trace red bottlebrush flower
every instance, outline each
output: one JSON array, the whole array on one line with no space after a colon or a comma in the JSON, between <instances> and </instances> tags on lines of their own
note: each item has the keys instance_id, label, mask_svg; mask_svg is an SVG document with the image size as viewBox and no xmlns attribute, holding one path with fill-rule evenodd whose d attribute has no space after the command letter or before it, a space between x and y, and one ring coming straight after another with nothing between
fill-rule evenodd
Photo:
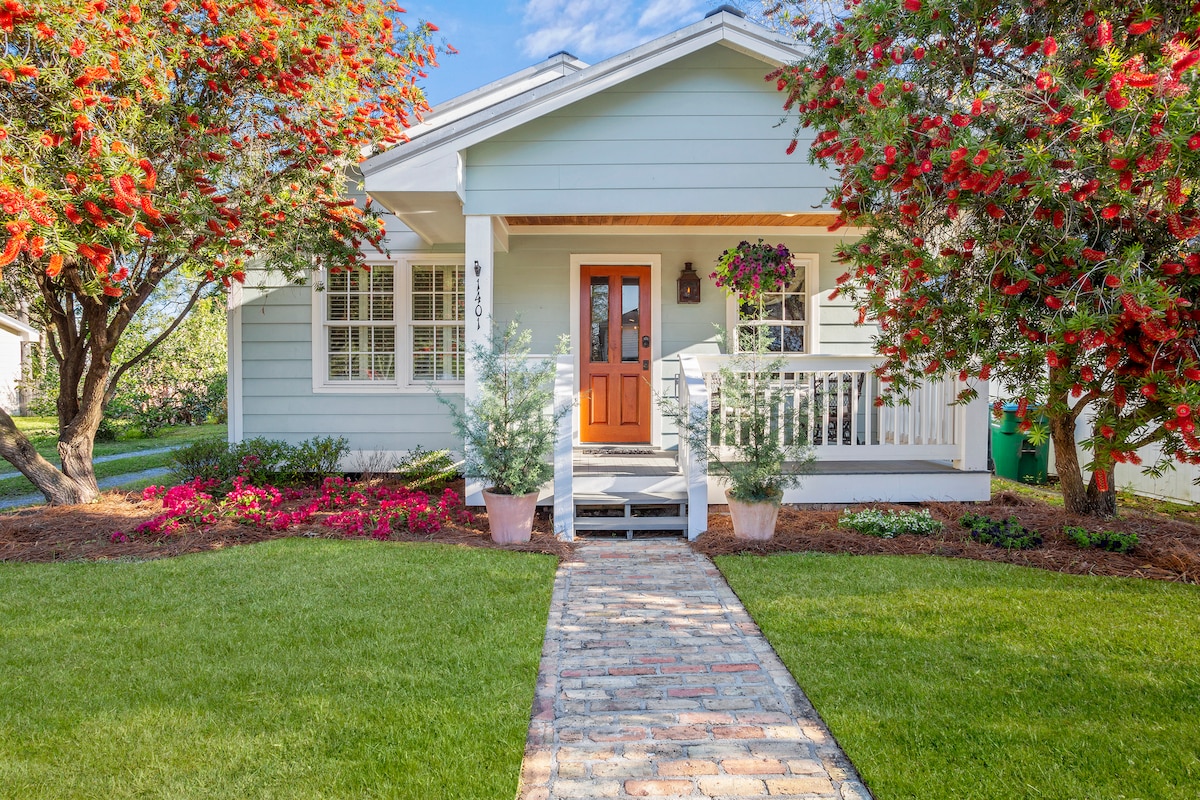
<instances>
[{"instance_id":1,"label":"red bottlebrush flower","mask_svg":"<svg viewBox=\"0 0 1200 800\"><path fill-rule=\"evenodd\" d=\"M1058 310L1062 308L1064 304L1062 300L1056 296L1052 295L1048 295L1044 301L1046 306L1053 310Z\"/></svg>"},{"instance_id":2,"label":"red bottlebrush flower","mask_svg":"<svg viewBox=\"0 0 1200 800\"><path fill-rule=\"evenodd\" d=\"M78 225L83 222L83 217L73 205L68 203L64 205L64 214L72 224Z\"/></svg>"},{"instance_id":3,"label":"red bottlebrush flower","mask_svg":"<svg viewBox=\"0 0 1200 800\"><path fill-rule=\"evenodd\" d=\"M1176 415L1180 418L1185 418L1191 416L1192 410L1188 404L1181 404L1176 407Z\"/></svg>"},{"instance_id":4,"label":"red bottlebrush flower","mask_svg":"<svg viewBox=\"0 0 1200 800\"><path fill-rule=\"evenodd\" d=\"M1101 425L1100 432L1103 437L1108 439L1112 439L1115 434L1115 430L1111 426L1105 425Z\"/></svg>"},{"instance_id":5,"label":"red bottlebrush flower","mask_svg":"<svg viewBox=\"0 0 1200 800\"><path fill-rule=\"evenodd\" d=\"M1048 36L1044 41L1042 48L1044 55L1051 58L1058 50L1058 46L1053 36Z\"/></svg>"},{"instance_id":6,"label":"red bottlebrush flower","mask_svg":"<svg viewBox=\"0 0 1200 800\"><path fill-rule=\"evenodd\" d=\"M1064 212L1060 210L1053 211L1052 220L1052 225L1056 228L1060 229L1064 226L1065 220L1065 216Z\"/></svg>"},{"instance_id":7,"label":"red bottlebrush flower","mask_svg":"<svg viewBox=\"0 0 1200 800\"><path fill-rule=\"evenodd\" d=\"M1128 160L1124 158L1112 158L1109 163L1110 168L1117 171L1125 170L1128 166Z\"/></svg>"},{"instance_id":8,"label":"red bottlebrush flower","mask_svg":"<svg viewBox=\"0 0 1200 800\"><path fill-rule=\"evenodd\" d=\"M1157 385L1154 383L1147 383L1139 389L1140 393L1149 399L1154 399L1157 395Z\"/></svg>"},{"instance_id":9,"label":"red bottlebrush flower","mask_svg":"<svg viewBox=\"0 0 1200 800\"><path fill-rule=\"evenodd\" d=\"M46 275L51 278L56 278L61 271L63 266L64 260L62 254L56 253L51 255L46 271Z\"/></svg>"},{"instance_id":10,"label":"red bottlebrush flower","mask_svg":"<svg viewBox=\"0 0 1200 800\"><path fill-rule=\"evenodd\" d=\"M133 227L136 233L140 236L147 239L153 238L153 232L149 230L146 226L139 222L135 222Z\"/></svg>"},{"instance_id":11,"label":"red bottlebrush flower","mask_svg":"<svg viewBox=\"0 0 1200 800\"><path fill-rule=\"evenodd\" d=\"M920 12L922 5L922 0L904 0L903 7L910 12Z\"/></svg>"},{"instance_id":12,"label":"red bottlebrush flower","mask_svg":"<svg viewBox=\"0 0 1200 800\"><path fill-rule=\"evenodd\" d=\"M1157 24L1157 18L1150 19L1131 23L1126 27L1130 34L1137 35L1141 35L1150 31Z\"/></svg>"},{"instance_id":13,"label":"red bottlebrush flower","mask_svg":"<svg viewBox=\"0 0 1200 800\"><path fill-rule=\"evenodd\" d=\"M987 380L990 378L991 366L990 364L984 364L981 368L979 374L979 378L982 380Z\"/></svg>"},{"instance_id":14,"label":"red bottlebrush flower","mask_svg":"<svg viewBox=\"0 0 1200 800\"><path fill-rule=\"evenodd\" d=\"M123 291L119 287L109 284L104 287L103 292L104 295L112 297L122 297Z\"/></svg>"},{"instance_id":15,"label":"red bottlebrush flower","mask_svg":"<svg viewBox=\"0 0 1200 800\"><path fill-rule=\"evenodd\" d=\"M1122 281L1120 277L1114 274L1105 275L1104 281L1105 285L1111 288L1116 288L1120 286Z\"/></svg>"},{"instance_id":16,"label":"red bottlebrush flower","mask_svg":"<svg viewBox=\"0 0 1200 800\"><path fill-rule=\"evenodd\" d=\"M1102 492L1107 492L1109 488L1107 474L1105 471L1101 470L1093 473L1097 489Z\"/></svg>"},{"instance_id":17,"label":"red bottlebrush flower","mask_svg":"<svg viewBox=\"0 0 1200 800\"><path fill-rule=\"evenodd\" d=\"M1112 110L1120 110L1129 105L1130 101L1126 96L1122 94L1120 90L1110 90L1104 94L1106 102Z\"/></svg>"},{"instance_id":18,"label":"red bottlebrush flower","mask_svg":"<svg viewBox=\"0 0 1200 800\"><path fill-rule=\"evenodd\" d=\"M1048 366L1053 368L1060 366L1060 361L1056 353L1052 352L1048 352L1046 355L1046 359Z\"/></svg>"},{"instance_id":19,"label":"red bottlebrush flower","mask_svg":"<svg viewBox=\"0 0 1200 800\"><path fill-rule=\"evenodd\" d=\"M1123 208L1119 205L1116 204L1105 207L1101 212L1101 217L1108 220L1116 218L1120 213Z\"/></svg>"},{"instance_id":20,"label":"red bottlebrush flower","mask_svg":"<svg viewBox=\"0 0 1200 800\"><path fill-rule=\"evenodd\" d=\"M1003 293L1007 295L1013 296L1021 294L1029 287L1029 283L1028 279L1021 279L1021 280L1004 288Z\"/></svg>"},{"instance_id":21,"label":"red bottlebrush flower","mask_svg":"<svg viewBox=\"0 0 1200 800\"><path fill-rule=\"evenodd\" d=\"M889 176L891 169L887 164L877 164L872 173L872 178L878 181L886 179Z\"/></svg>"},{"instance_id":22,"label":"red bottlebrush flower","mask_svg":"<svg viewBox=\"0 0 1200 800\"><path fill-rule=\"evenodd\" d=\"M794 139L790 141L790 142L786 150L786 155L791 155L796 151L798 144L798 140Z\"/></svg>"},{"instance_id":23,"label":"red bottlebrush flower","mask_svg":"<svg viewBox=\"0 0 1200 800\"><path fill-rule=\"evenodd\" d=\"M968 116L960 113L956 113L951 118L951 123L957 127L965 127L971 123L971 118Z\"/></svg>"},{"instance_id":24,"label":"red bottlebrush flower","mask_svg":"<svg viewBox=\"0 0 1200 800\"><path fill-rule=\"evenodd\" d=\"M989 151L986 149L981 149L974 157L972 160L975 165L979 166L986 162L990 155Z\"/></svg>"},{"instance_id":25,"label":"red bottlebrush flower","mask_svg":"<svg viewBox=\"0 0 1200 800\"><path fill-rule=\"evenodd\" d=\"M1105 252L1091 248L1085 247L1082 251L1083 257L1091 261L1097 262L1102 261L1107 257Z\"/></svg>"},{"instance_id":26,"label":"red bottlebrush flower","mask_svg":"<svg viewBox=\"0 0 1200 800\"><path fill-rule=\"evenodd\" d=\"M209 218L206 223L209 230L217 234L224 234L224 228L218 220Z\"/></svg>"},{"instance_id":27,"label":"red bottlebrush flower","mask_svg":"<svg viewBox=\"0 0 1200 800\"><path fill-rule=\"evenodd\" d=\"M994 203L989 203L986 208L986 213L993 218L998 220L1003 218L1007 214L1004 210Z\"/></svg>"}]
</instances>

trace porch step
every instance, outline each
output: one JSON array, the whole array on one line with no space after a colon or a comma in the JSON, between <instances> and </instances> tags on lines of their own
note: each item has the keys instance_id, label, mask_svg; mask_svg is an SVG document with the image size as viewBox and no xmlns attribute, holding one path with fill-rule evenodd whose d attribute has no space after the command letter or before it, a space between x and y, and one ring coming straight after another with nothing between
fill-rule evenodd
<instances>
[{"instance_id":1,"label":"porch step","mask_svg":"<svg viewBox=\"0 0 1200 800\"><path fill-rule=\"evenodd\" d=\"M578 533L624 533L631 540L636 534L681 533L687 535L687 492L675 491L661 492L583 493L574 495L575 528Z\"/></svg>"}]
</instances>

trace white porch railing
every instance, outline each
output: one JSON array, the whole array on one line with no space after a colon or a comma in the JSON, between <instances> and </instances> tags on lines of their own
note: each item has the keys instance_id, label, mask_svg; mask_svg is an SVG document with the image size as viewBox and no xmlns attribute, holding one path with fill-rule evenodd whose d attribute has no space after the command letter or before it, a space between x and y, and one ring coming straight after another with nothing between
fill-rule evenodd
<instances>
[{"instance_id":1,"label":"white porch railing","mask_svg":"<svg viewBox=\"0 0 1200 800\"><path fill-rule=\"evenodd\" d=\"M779 434L790 442L807 443L818 460L847 461L893 461L906 460L953 461L957 469L974 470L986 468L986 397L981 397L967 405L952 405L957 393L964 387L952 374L925 384L908 397L908 405L876 406L884 385L874 371L877 361L873 356L841 356L799 355L784 357L780 375ZM694 356L710 395L709 413L726 414L720 403L720 368L731 363L731 356ZM732 418L723 417L723 430L736 433L737 427Z\"/></svg>"},{"instance_id":2,"label":"white porch railing","mask_svg":"<svg viewBox=\"0 0 1200 800\"><path fill-rule=\"evenodd\" d=\"M573 484L573 426L574 416L571 410L574 404L573 384L574 380L574 359L570 354L557 357L554 385L554 413L558 417L554 455L553 506L555 532L562 540L573 541L575 516Z\"/></svg>"}]
</instances>

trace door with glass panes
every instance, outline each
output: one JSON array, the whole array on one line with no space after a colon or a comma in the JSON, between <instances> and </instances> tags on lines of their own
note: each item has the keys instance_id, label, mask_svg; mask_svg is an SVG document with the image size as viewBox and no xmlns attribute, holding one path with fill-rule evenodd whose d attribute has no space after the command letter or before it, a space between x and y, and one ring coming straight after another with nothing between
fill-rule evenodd
<instances>
[{"instance_id":1,"label":"door with glass panes","mask_svg":"<svg viewBox=\"0 0 1200 800\"><path fill-rule=\"evenodd\" d=\"M651 398L650 373L651 346L650 291L650 269L644 266L581 266L581 352L580 356L581 424L581 443L649 443Z\"/></svg>"}]
</instances>

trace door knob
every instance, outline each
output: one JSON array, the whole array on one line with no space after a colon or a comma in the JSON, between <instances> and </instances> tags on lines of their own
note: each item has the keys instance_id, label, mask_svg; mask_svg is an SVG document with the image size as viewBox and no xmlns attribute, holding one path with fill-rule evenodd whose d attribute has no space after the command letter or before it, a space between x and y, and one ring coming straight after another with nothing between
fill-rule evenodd
<instances>
[{"instance_id":1,"label":"door knob","mask_svg":"<svg viewBox=\"0 0 1200 800\"><path fill-rule=\"evenodd\" d=\"M645 372L649 370L649 360L647 359L643 359L642 364L642 368Z\"/></svg>"},{"instance_id":2,"label":"door knob","mask_svg":"<svg viewBox=\"0 0 1200 800\"><path fill-rule=\"evenodd\" d=\"M641 336L641 346L644 348L648 348L650 345L650 336Z\"/></svg>"}]
</instances>

